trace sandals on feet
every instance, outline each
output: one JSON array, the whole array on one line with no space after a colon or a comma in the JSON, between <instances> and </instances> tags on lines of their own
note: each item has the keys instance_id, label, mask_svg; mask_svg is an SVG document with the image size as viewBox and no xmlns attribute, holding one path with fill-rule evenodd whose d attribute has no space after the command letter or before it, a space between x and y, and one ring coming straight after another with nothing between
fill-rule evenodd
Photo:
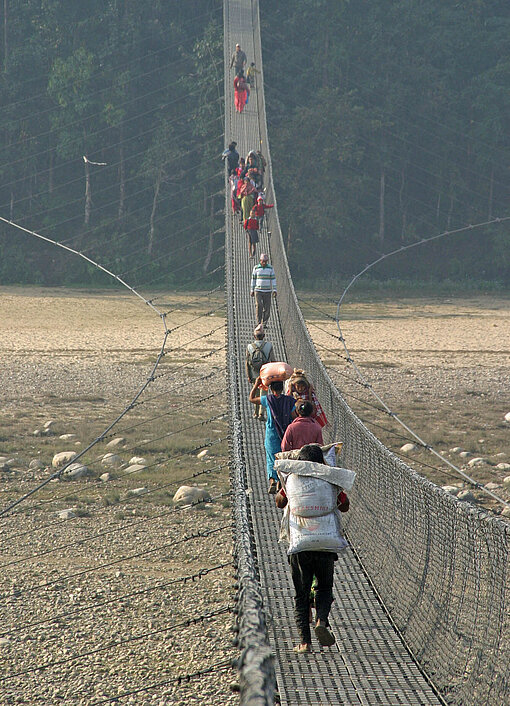
<instances>
[{"instance_id":1,"label":"sandals on feet","mask_svg":"<svg viewBox=\"0 0 510 706\"><path fill-rule=\"evenodd\" d=\"M319 623L315 628L315 634L320 645L323 646L332 646L336 640L334 635L330 631L327 626Z\"/></svg>"},{"instance_id":2,"label":"sandals on feet","mask_svg":"<svg viewBox=\"0 0 510 706\"><path fill-rule=\"evenodd\" d=\"M297 654L302 654L311 653L312 651L311 646L308 644L299 644L293 648L293 651Z\"/></svg>"}]
</instances>

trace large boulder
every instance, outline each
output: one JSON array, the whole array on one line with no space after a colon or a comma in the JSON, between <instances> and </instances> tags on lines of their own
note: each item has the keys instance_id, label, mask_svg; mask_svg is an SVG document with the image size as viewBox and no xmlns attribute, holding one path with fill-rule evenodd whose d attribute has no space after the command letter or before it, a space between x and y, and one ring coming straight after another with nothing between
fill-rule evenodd
<instances>
[{"instance_id":1,"label":"large boulder","mask_svg":"<svg viewBox=\"0 0 510 706\"><path fill-rule=\"evenodd\" d=\"M107 448L115 448L119 446L125 446L126 444L126 439L122 437L117 437L108 442L106 445Z\"/></svg>"},{"instance_id":2,"label":"large boulder","mask_svg":"<svg viewBox=\"0 0 510 706\"><path fill-rule=\"evenodd\" d=\"M145 465L139 464L131 464L125 471L126 475L127 474L139 472L145 469L146 467Z\"/></svg>"},{"instance_id":3,"label":"large boulder","mask_svg":"<svg viewBox=\"0 0 510 706\"><path fill-rule=\"evenodd\" d=\"M404 453L410 453L416 450L417 446L413 443L406 443L399 449Z\"/></svg>"},{"instance_id":4,"label":"large boulder","mask_svg":"<svg viewBox=\"0 0 510 706\"><path fill-rule=\"evenodd\" d=\"M55 454L52 461L52 465L55 469L68 463L73 460L77 456L76 452L72 451L63 451Z\"/></svg>"},{"instance_id":5,"label":"large boulder","mask_svg":"<svg viewBox=\"0 0 510 706\"><path fill-rule=\"evenodd\" d=\"M186 505L201 501L206 502L211 501L211 497L208 491L203 488L195 486L181 486L174 495L173 499L174 503L179 504Z\"/></svg>"},{"instance_id":6,"label":"large boulder","mask_svg":"<svg viewBox=\"0 0 510 706\"><path fill-rule=\"evenodd\" d=\"M38 458L34 458L30 460L29 467L30 470L41 470L45 468L45 464L39 459Z\"/></svg>"},{"instance_id":7,"label":"large boulder","mask_svg":"<svg viewBox=\"0 0 510 706\"><path fill-rule=\"evenodd\" d=\"M471 467L479 466L484 465L490 465L490 461L488 459L481 457L475 457L468 462L468 466Z\"/></svg>"},{"instance_id":8,"label":"large boulder","mask_svg":"<svg viewBox=\"0 0 510 706\"><path fill-rule=\"evenodd\" d=\"M91 473L87 466L80 463L72 463L64 472L63 477L73 480L79 479L87 476L91 474Z\"/></svg>"},{"instance_id":9,"label":"large boulder","mask_svg":"<svg viewBox=\"0 0 510 706\"><path fill-rule=\"evenodd\" d=\"M122 463L122 459L117 455L112 453L108 453L103 456L101 463L102 465L106 466L119 467Z\"/></svg>"}]
</instances>

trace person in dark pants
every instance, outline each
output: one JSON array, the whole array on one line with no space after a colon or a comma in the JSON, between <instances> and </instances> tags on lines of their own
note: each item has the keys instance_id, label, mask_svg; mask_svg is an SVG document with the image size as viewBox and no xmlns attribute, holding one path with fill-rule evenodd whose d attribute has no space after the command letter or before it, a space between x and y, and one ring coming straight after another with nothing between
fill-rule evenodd
<instances>
[{"instance_id":1,"label":"person in dark pants","mask_svg":"<svg viewBox=\"0 0 510 706\"><path fill-rule=\"evenodd\" d=\"M311 651L310 608L310 593L314 576L316 580L315 595L316 621L314 630L316 638L322 646L332 646L335 642L335 637L329 629L329 615L333 599L334 562L338 559L337 553L330 550L295 551L289 555L289 560L295 593L295 617L301 641L293 650L299 654ZM322 451L319 445L311 444L302 447L297 459L325 464ZM285 508L288 502L285 490L281 488L274 499L278 508ZM337 504L339 510L345 512L348 508L348 498L341 490L338 495ZM345 544L345 540L339 535L339 541Z\"/></svg>"},{"instance_id":2,"label":"person in dark pants","mask_svg":"<svg viewBox=\"0 0 510 706\"><path fill-rule=\"evenodd\" d=\"M234 140L229 145L227 149L222 153L222 158L227 161L228 177L234 174L239 164L239 155L236 149L237 144Z\"/></svg>"},{"instance_id":3,"label":"person in dark pants","mask_svg":"<svg viewBox=\"0 0 510 706\"><path fill-rule=\"evenodd\" d=\"M269 319L271 307L271 299L277 297L276 284L276 279L273 267L269 264L269 260L267 254L261 252L260 259L260 264L256 265L252 272L251 288L250 295L255 298L257 324L263 323L265 325Z\"/></svg>"}]
</instances>

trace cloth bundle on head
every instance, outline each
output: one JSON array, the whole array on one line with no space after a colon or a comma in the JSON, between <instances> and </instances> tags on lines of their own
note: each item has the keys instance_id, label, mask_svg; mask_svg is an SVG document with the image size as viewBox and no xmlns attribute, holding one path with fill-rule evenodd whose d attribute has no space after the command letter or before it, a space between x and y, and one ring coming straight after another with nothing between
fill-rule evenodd
<instances>
[{"instance_id":1,"label":"cloth bundle on head","mask_svg":"<svg viewBox=\"0 0 510 706\"><path fill-rule=\"evenodd\" d=\"M294 368L294 371L286 383L286 394L292 395L296 398L306 399L315 405L315 412L314 419L323 427L328 424L328 420L320 404L312 383L303 369ZM305 393L297 393L296 385L303 382L307 389Z\"/></svg>"}]
</instances>

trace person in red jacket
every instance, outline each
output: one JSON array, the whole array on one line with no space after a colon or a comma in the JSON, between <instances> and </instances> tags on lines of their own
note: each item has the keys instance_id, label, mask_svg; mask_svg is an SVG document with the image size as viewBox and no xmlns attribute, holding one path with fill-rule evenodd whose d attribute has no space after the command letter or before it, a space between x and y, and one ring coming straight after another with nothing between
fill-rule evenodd
<instances>
[{"instance_id":1,"label":"person in red jacket","mask_svg":"<svg viewBox=\"0 0 510 706\"><path fill-rule=\"evenodd\" d=\"M259 220L255 213L255 205L251 210L248 218L244 222L244 228L246 232L248 239L248 244L249 254L250 258L254 258L256 250L256 245L259 241Z\"/></svg>"},{"instance_id":2,"label":"person in red jacket","mask_svg":"<svg viewBox=\"0 0 510 706\"><path fill-rule=\"evenodd\" d=\"M234 89L235 107L238 112L242 112L246 103L248 92L249 89L245 79L243 70L239 70L234 80Z\"/></svg>"},{"instance_id":3,"label":"person in red jacket","mask_svg":"<svg viewBox=\"0 0 510 706\"><path fill-rule=\"evenodd\" d=\"M265 211L274 207L274 204L265 204L263 196L258 195L257 202L253 209L255 213L259 220L259 228L262 227Z\"/></svg>"},{"instance_id":4,"label":"person in red jacket","mask_svg":"<svg viewBox=\"0 0 510 706\"><path fill-rule=\"evenodd\" d=\"M300 449L304 446L310 444L324 445L321 427L312 417L313 411L313 405L308 401L298 401L296 404L296 410L297 416L287 428L282 440L281 447L281 451L290 451L296 449Z\"/></svg>"}]
</instances>

